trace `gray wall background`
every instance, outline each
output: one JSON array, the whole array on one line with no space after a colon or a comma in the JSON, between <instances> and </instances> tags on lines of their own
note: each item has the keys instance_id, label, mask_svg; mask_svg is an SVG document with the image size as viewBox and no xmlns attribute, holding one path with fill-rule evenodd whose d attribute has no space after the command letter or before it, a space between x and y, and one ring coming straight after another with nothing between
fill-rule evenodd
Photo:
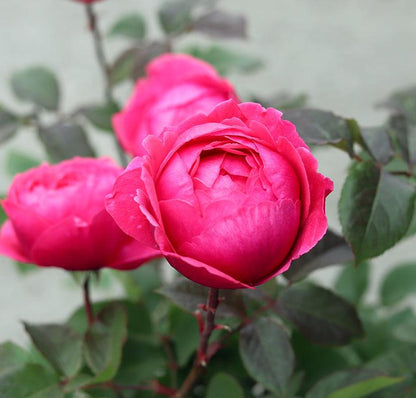
<instances>
[{"instance_id":1,"label":"gray wall background","mask_svg":"<svg viewBox=\"0 0 416 398\"><path fill-rule=\"evenodd\" d=\"M244 13L249 19L249 40L243 43L232 41L226 44L247 53L251 52L263 60L265 67L254 74L228 76L243 98L253 93L271 94L278 91L308 94L310 106L331 110L341 115L355 118L365 126L380 123L384 120L385 111L373 107L393 91L416 83L416 26L415 22L416 4L413 0L351 0L347 2L338 0L222 0L223 8ZM93 52L92 42L87 28L84 7L70 0L0 0L0 102L15 109L23 109L10 93L8 81L12 71L32 65L43 64L55 70L62 81L64 109L70 110L77 104L99 101L102 96L101 78ZM8 339L23 343L27 341L19 320L34 322L59 322L66 318L81 301L81 295L74 283L63 271L55 269L42 270L22 276L8 259L0 258L0 342ZM151 18L150 35L159 35L153 12L162 1L106 0L96 4L101 28L105 31L118 16L136 10ZM336 208L348 161L345 155L334 150L319 150L316 154L320 162L320 170L335 181L335 191L328 199L328 215L330 226L340 230ZM375 275L368 299L376 300L378 280L399 260L414 259L416 238L402 243L374 261ZM0 169L4 171L6 151L17 148L40 157L45 156L28 129L0 149ZM96 133L93 138L102 155L114 155L110 137ZM120 286L114 286L93 290L93 299L121 294ZM316 273L314 277L328 285L339 269L333 268ZM110 56L114 55L125 45L122 41L114 40L106 50ZM12 178L0 171L0 192L5 192ZM120 99L126 99L130 89L126 85L116 92Z\"/></svg>"}]
</instances>

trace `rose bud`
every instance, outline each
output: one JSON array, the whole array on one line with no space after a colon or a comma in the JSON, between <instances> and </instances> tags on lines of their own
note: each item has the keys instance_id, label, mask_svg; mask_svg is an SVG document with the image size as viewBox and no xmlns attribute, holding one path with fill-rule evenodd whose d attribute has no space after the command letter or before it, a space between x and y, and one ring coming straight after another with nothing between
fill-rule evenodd
<instances>
[{"instance_id":1,"label":"rose bud","mask_svg":"<svg viewBox=\"0 0 416 398\"><path fill-rule=\"evenodd\" d=\"M230 98L237 99L234 89L228 81L220 77L212 66L205 62L185 54L165 54L154 59L147 67L147 77L138 80L131 96L123 110L113 117L113 124L116 134L124 149L131 154L140 156L146 153L141 144L147 135L160 135L165 127L175 125L197 112L209 112L219 103Z\"/></svg>"},{"instance_id":2,"label":"rose bud","mask_svg":"<svg viewBox=\"0 0 416 398\"><path fill-rule=\"evenodd\" d=\"M54 165L45 164L16 176L10 186L7 198L2 201L3 208L9 218L0 229L0 253L19 261L44 266L54 266L70 270L95 270L105 266L120 269L130 269L136 267L159 252L136 241L122 232L106 211L104 205L105 195L110 192L116 178L123 171L109 159L76 158Z\"/></svg>"},{"instance_id":3,"label":"rose bud","mask_svg":"<svg viewBox=\"0 0 416 398\"><path fill-rule=\"evenodd\" d=\"M197 114L175 127L166 129L162 137L150 136L143 143L149 155L134 158L123 174L117 179L112 194L107 197L107 209L124 231L139 241L148 244L150 250L156 246L174 268L188 278L200 284L216 288L242 288L258 285L287 270L292 260L307 252L322 238L328 226L324 210L325 198L333 189L333 182L317 172L317 162L309 149L297 133L294 124L282 119L280 112L272 108L266 109L255 103L237 103L230 100L219 104L209 115Z\"/></svg>"}]
</instances>

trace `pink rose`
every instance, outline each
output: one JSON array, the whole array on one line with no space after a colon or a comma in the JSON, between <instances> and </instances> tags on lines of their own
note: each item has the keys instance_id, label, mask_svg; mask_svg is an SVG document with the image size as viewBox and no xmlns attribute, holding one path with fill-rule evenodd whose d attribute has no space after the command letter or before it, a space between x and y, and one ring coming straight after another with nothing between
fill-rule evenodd
<instances>
[{"instance_id":1,"label":"pink rose","mask_svg":"<svg viewBox=\"0 0 416 398\"><path fill-rule=\"evenodd\" d=\"M274 109L265 109L254 103L237 103L230 100L219 104L209 115L197 114L176 127L167 129L162 137L150 136L143 143L149 155L134 159L123 174L117 179L112 194L107 197L107 209L122 229L140 242L146 242L152 249L156 245L172 266L188 278L200 284L217 288L243 288L260 284L288 269L292 261L311 249L324 234L327 228L327 221L324 210L325 198L333 189L333 182L317 172L317 161L289 121L282 120L280 112Z\"/></svg>"},{"instance_id":2,"label":"pink rose","mask_svg":"<svg viewBox=\"0 0 416 398\"><path fill-rule=\"evenodd\" d=\"M0 253L19 261L45 266L55 266L71 270L94 270L103 267L110 267L120 269L128 269L136 267L159 252L143 245L123 233L106 211L104 205L105 195L110 192L116 178L123 171L108 159L91 159L75 158L52 166L45 164L16 176L11 185L7 197L2 203L3 207L9 218L0 229Z\"/></svg>"},{"instance_id":3,"label":"pink rose","mask_svg":"<svg viewBox=\"0 0 416 398\"><path fill-rule=\"evenodd\" d=\"M147 67L148 77L138 80L132 95L124 109L113 117L113 125L118 138L126 151L133 155L142 156L145 152L141 144L147 135L160 135L165 127L176 125L197 112L209 112L219 103L230 98L237 99L234 89L228 81L220 77L214 68L205 62L184 54L165 54L154 59Z\"/></svg>"}]
</instances>

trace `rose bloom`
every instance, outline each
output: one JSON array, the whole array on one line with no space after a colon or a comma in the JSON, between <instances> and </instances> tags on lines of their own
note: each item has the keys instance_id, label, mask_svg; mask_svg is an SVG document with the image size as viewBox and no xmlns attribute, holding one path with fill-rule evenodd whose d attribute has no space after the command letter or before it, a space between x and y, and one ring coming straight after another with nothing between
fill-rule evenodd
<instances>
[{"instance_id":1,"label":"rose bloom","mask_svg":"<svg viewBox=\"0 0 416 398\"><path fill-rule=\"evenodd\" d=\"M188 278L200 284L216 288L243 288L260 284L288 269L292 261L311 249L327 231L327 221L324 210L325 197L333 190L333 182L317 172L317 161L289 121L282 120L281 113L273 108L265 109L254 103L237 103L231 100L218 105L211 113L195 115L176 127L167 129L162 137L150 136L144 142L148 155L134 159L123 174L117 179L112 194L107 197L107 209L124 231L153 250L159 250L174 268Z\"/></svg>"},{"instance_id":2,"label":"rose bloom","mask_svg":"<svg viewBox=\"0 0 416 398\"><path fill-rule=\"evenodd\" d=\"M153 252L122 232L106 211L104 205L105 195L110 193L116 177L123 171L109 159L75 158L52 166L45 164L16 176L11 185L6 199L1 202L9 218L0 229L0 253L19 261L44 266L55 266L70 270L95 270L105 266L120 269L128 269L136 267L152 256Z\"/></svg>"},{"instance_id":3,"label":"rose bloom","mask_svg":"<svg viewBox=\"0 0 416 398\"><path fill-rule=\"evenodd\" d=\"M232 98L237 99L234 89L228 81L220 77L214 68L206 62L184 54L164 54L154 59L147 67L147 77L142 79L138 80L131 97L122 111L113 117L113 124L116 134L124 149L132 155L141 155L145 154L142 142L147 135L160 135L165 127L176 125L188 117L198 112L209 113L218 103Z\"/></svg>"}]
</instances>

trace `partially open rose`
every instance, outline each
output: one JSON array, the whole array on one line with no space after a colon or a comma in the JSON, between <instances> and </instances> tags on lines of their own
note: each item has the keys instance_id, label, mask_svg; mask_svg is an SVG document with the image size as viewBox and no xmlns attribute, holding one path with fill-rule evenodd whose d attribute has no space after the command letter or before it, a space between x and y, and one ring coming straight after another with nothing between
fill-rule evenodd
<instances>
[{"instance_id":1,"label":"partially open rose","mask_svg":"<svg viewBox=\"0 0 416 398\"><path fill-rule=\"evenodd\" d=\"M133 155L141 155L146 154L142 146L142 142L147 135L160 135L166 126L174 126L197 112L209 112L220 102L232 98L237 99L234 90L230 83L218 75L214 68L205 62L185 54L164 54L154 59L147 67L148 77L138 80L131 97L122 111L114 116L113 123L116 134L125 150Z\"/></svg>"},{"instance_id":2,"label":"partially open rose","mask_svg":"<svg viewBox=\"0 0 416 398\"><path fill-rule=\"evenodd\" d=\"M116 178L123 171L108 159L91 159L75 158L52 166L45 164L16 176L11 185L7 197L2 203L4 209L9 218L0 230L0 253L19 261L45 266L54 266L72 270L94 270L103 267L110 267L120 269L127 269L136 267L159 252L150 249L123 233L106 211L104 205L105 195L110 192Z\"/></svg>"},{"instance_id":3,"label":"partially open rose","mask_svg":"<svg viewBox=\"0 0 416 398\"><path fill-rule=\"evenodd\" d=\"M265 108L253 103L238 104L231 100L219 104L209 115L197 114L175 128L167 129L162 137L150 136L143 142L149 155L135 158L123 174L117 179L113 192L107 199L107 209L122 229L140 242L146 242L151 249L158 248L174 268L193 281L210 287L221 288L241 288L257 285L288 269L292 261L311 249L325 233L327 224L324 208L325 198L333 189L332 181L317 172L317 161L290 122L282 120L280 111Z\"/></svg>"}]
</instances>

